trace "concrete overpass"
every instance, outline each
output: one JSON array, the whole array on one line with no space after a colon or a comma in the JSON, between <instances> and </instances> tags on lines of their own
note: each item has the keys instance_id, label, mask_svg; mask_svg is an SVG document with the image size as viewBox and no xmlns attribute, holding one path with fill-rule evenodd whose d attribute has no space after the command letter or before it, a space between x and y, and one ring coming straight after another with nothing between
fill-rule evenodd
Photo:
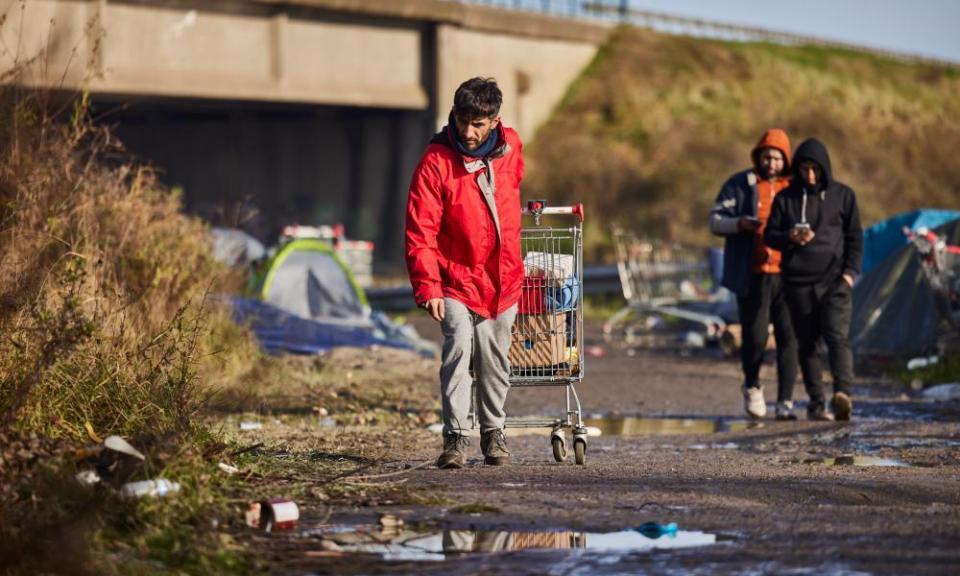
<instances>
[{"instance_id":1,"label":"concrete overpass","mask_svg":"<svg viewBox=\"0 0 960 576\"><path fill-rule=\"evenodd\" d=\"M475 75L496 76L505 94L504 119L529 140L562 97L570 83L591 60L611 26L436 0L0 0L5 17L0 28L0 71L22 66L21 83L66 91L89 90L103 121L116 125L117 133L133 152L156 164L169 184L183 187L188 208L231 225L255 212L260 216L246 224L268 240L282 224L345 222L349 236L377 241L379 263L398 269L403 207L409 176L430 134L445 121L456 85Z\"/></svg>"}]
</instances>

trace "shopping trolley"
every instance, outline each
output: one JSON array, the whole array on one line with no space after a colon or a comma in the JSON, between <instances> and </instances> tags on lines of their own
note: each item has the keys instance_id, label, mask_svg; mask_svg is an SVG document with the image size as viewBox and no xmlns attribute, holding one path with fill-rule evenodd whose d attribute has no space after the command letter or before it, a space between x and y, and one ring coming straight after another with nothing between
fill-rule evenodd
<instances>
[{"instance_id":1,"label":"shopping trolley","mask_svg":"<svg viewBox=\"0 0 960 576\"><path fill-rule=\"evenodd\" d=\"M705 250L676 243L642 238L633 233L614 227L613 232L617 255L618 269L626 305L612 315L605 323L603 329L605 336L610 336L619 326L625 326L629 338L633 328L628 324L632 316L653 313L685 320L703 326L707 337L713 339L720 338L725 331L726 323L719 315L710 312L693 309L690 305L696 303L708 303L712 298L704 288L712 283L712 274Z\"/></svg>"},{"instance_id":2,"label":"shopping trolley","mask_svg":"<svg viewBox=\"0 0 960 576\"><path fill-rule=\"evenodd\" d=\"M567 458L566 430L572 430L575 464L584 465L587 443L587 431L583 423L581 404L575 385L583 380L584 372L582 299L583 295L582 233L584 213L582 205L549 208L543 200L529 201L521 213L529 219L521 230L521 253L525 270L517 316L512 329L509 353L511 388L555 386L565 388L566 410L559 418L525 418L507 417L505 428L552 428L551 445L555 461L562 462ZM561 217L573 218L569 226L562 226L552 221ZM540 225L543 217L549 217L552 225ZM476 428L475 410L471 410L471 421Z\"/></svg>"}]
</instances>

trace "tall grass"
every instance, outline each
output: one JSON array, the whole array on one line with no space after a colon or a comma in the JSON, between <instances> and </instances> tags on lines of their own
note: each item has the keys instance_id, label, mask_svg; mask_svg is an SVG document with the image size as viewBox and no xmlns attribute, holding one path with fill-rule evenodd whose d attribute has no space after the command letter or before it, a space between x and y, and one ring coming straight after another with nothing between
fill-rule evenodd
<instances>
[{"instance_id":1,"label":"tall grass","mask_svg":"<svg viewBox=\"0 0 960 576\"><path fill-rule=\"evenodd\" d=\"M87 421L97 430L128 434L147 432L158 435L185 430L199 406L194 376L200 340L206 328L203 313L204 296L219 272L210 255L204 226L180 213L179 199L160 186L151 170L124 159L123 150L107 131L90 123L83 98L67 111L52 112L48 96L7 85L0 92L0 331L0 422L5 427L79 438Z\"/></svg>"},{"instance_id":2,"label":"tall grass","mask_svg":"<svg viewBox=\"0 0 960 576\"><path fill-rule=\"evenodd\" d=\"M199 421L211 391L205 380L227 363L236 375L248 372L260 356L246 334L232 325L226 312L211 309L207 296L226 275L210 254L206 226L181 212L180 199L160 184L150 168L132 160L109 132L90 121L86 98L66 99L18 88L14 78L0 82L0 503L5 517L0 522L0 565L15 566L24 573L109 573L143 569L160 573L165 562L191 573L210 573L235 568L235 558L219 549L218 533L209 528L210 511L217 506L219 480L210 454L223 447ZM161 502L122 503L109 490L82 488L74 479L73 449L91 441L89 430L101 436L119 433L149 456L139 476L162 474L182 481L184 495ZM225 342L240 343L239 350L225 349ZM105 548L110 554L90 553ZM197 553L205 545L209 555Z\"/></svg>"}]
</instances>

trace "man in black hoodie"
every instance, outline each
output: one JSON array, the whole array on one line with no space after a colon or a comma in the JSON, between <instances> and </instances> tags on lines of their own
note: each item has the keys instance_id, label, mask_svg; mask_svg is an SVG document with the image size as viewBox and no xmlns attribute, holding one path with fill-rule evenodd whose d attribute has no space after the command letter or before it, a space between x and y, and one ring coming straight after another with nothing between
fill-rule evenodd
<instances>
[{"instance_id":1,"label":"man in black hoodie","mask_svg":"<svg viewBox=\"0 0 960 576\"><path fill-rule=\"evenodd\" d=\"M827 421L832 417L826 412L820 360L815 347L821 336L827 345L834 386L831 408L837 420L849 420L852 412L850 386L854 377L852 355L848 339L852 306L852 287L861 269L863 253L863 236L855 194L851 188L833 179L828 151L819 140L812 138L803 142L795 152L793 160L794 176L790 187L775 198L764 236L766 244L782 253L781 269L792 320L799 344L799 358L805 386L809 395L808 418Z\"/></svg>"}]
</instances>

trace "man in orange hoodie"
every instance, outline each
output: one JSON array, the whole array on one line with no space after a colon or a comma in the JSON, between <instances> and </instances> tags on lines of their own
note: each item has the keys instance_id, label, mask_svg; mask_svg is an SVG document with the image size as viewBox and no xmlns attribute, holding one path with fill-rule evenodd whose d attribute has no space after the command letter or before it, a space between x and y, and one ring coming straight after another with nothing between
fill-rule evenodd
<instances>
[{"instance_id":1,"label":"man in orange hoodie","mask_svg":"<svg viewBox=\"0 0 960 576\"><path fill-rule=\"evenodd\" d=\"M712 233L725 237L724 265L722 285L736 294L742 330L741 358L744 375L743 393L745 410L751 418L762 418L767 412L759 376L771 322L773 323L777 352L778 389L776 415L777 420L794 420L792 393L797 374L797 344L781 283L780 266L781 254L764 244L763 233L774 199L778 193L790 184L790 143L786 133L779 129L771 129L764 134L752 151L753 168L737 173L730 177L720 190L711 213L710 224Z\"/></svg>"}]
</instances>

